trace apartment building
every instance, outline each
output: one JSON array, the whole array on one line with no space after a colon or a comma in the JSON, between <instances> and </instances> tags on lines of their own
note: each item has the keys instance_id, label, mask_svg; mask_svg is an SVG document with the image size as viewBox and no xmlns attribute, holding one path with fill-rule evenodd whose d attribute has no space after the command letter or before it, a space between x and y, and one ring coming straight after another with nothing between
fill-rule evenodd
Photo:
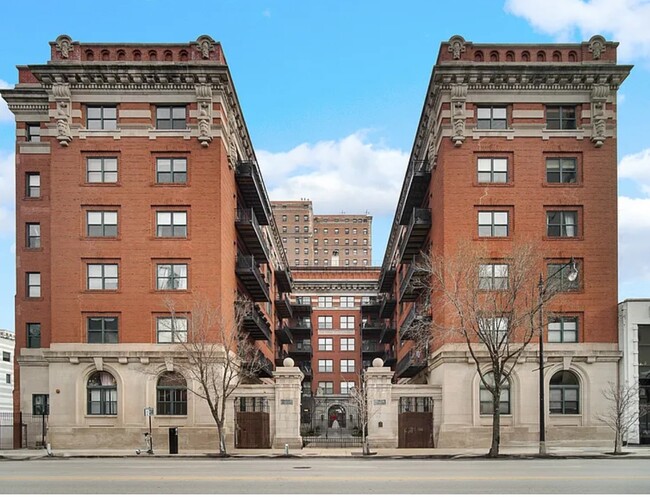
<instances>
[{"instance_id":1,"label":"apartment building","mask_svg":"<svg viewBox=\"0 0 650 497\"><path fill-rule=\"evenodd\" d=\"M299 201L273 201L272 206L276 221L282 237L282 242L285 247L288 260L292 267L330 267L334 266L357 267L370 267L372 263L372 216L365 214L340 214L314 215L312 201L304 199Z\"/></svg>"},{"instance_id":2,"label":"apartment building","mask_svg":"<svg viewBox=\"0 0 650 497\"><path fill-rule=\"evenodd\" d=\"M276 294L291 291L291 275L222 46L207 36L182 44L102 44L78 42L63 34L52 43L49 62L18 67L18 85L1 93L16 117L16 189L17 257L15 409L30 413L36 399L48 398L50 409L48 440L58 447L135 447L141 444L144 408L154 406L154 429L163 432L167 426L180 426L191 447L216 447L214 423L204 403L180 384L169 384L168 373L173 373L179 341L184 341L195 300L209 300L226 322L233 321L236 303L246 301L244 326L265 360L260 381L271 375L276 344Z\"/></svg>"},{"instance_id":3,"label":"apartment building","mask_svg":"<svg viewBox=\"0 0 650 497\"><path fill-rule=\"evenodd\" d=\"M608 440L612 434L595 416L606 408L600 389L616 377L620 355L617 344L617 90L632 69L616 63L617 44L596 36L580 44L529 45L476 44L455 36L442 43L431 76L382 267L379 288L385 303L395 310L387 315L398 327L396 381L442 386L443 398L434 422L435 443L439 446L488 446L492 414L484 403L476 369L461 339L442 335L431 341L428 356L414 350L408 333L411 325L431 318L426 314L433 295L409 284L418 271L413 259L426 250L450 257L459 241L468 241L487 250L493 279L507 271L508 257L519 241L534 241L540 245L539 271L544 279L553 276L557 268L574 258L580 271L576 281L563 287L561 296L553 300L548 311L556 315L545 331L545 375L547 440ZM502 397L502 441L535 441L539 435L539 358L534 344L517 365Z\"/></svg>"},{"instance_id":4,"label":"apartment building","mask_svg":"<svg viewBox=\"0 0 650 497\"><path fill-rule=\"evenodd\" d=\"M2 356L0 364L0 415L5 414L13 413L13 391L15 378L13 368L15 349L15 338L14 333L7 330L0 329L0 352Z\"/></svg>"}]
</instances>

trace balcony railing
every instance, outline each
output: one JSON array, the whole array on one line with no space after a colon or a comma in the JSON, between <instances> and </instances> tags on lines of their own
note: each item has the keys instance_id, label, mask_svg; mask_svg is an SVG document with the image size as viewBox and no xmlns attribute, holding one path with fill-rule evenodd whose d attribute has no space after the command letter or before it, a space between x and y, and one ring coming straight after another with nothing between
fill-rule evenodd
<instances>
[{"instance_id":1,"label":"balcony railing","mask_svg":"<svg viewBox=\"0 0 650 497\"><path fill-rule=\"evenodd\" d=\"M288 344L293 343L293 337L289 327L286 325L276 329L276 340L281 344Z\"/></svg>"},{"instance_id":2,"label":"balcony railing","mask_svg":"<svg viewBox=\"0 0 650 497\"><path fill-rule=\"evenodd\" d=\"M395 280L396 274L396 270L393 268L390 269L382 270L379 283L379 291L383 293L387 293L391 292Z\"/></svg>"},{"instance_id":3,"label":"balcony railing","mask_svg":"<svg viewBox=\"0 0 650 497\"><path fill-rule=\"evenodd\" d=\"M384 362L384 366L390 367L394 365L396 361L396 357L395 352L393 347L390 348L386 350L385 350L383 355L381 356Z\"/></svg>"},{"instance_id":4,"label":"balcony railing","mask_svg":"<svg viewBox=\"0 0 650 497\"><path fill-rule=\"evenodd\" d=\"M293 284L291 273L289 269L283 267L279 267L275 269L275 278L276 284L278 291L286 293L291 293Z\"/></svg>"},{"instance_id":5,"label":"balcony railing","mask_svg":"<svg viewBox=\"0 0 650 497\"><path fill-rule=\"evenodd\" d=\"M420 254L422 247L431 227L431 209L427 208L414 208L411 215L410 220L406 229L400 250L401 258L400 262L402 263L411 258Z\"/></svg>"},{"instance_id":6,"label":"balcony railing","mask_svg":"<svg viewBox=\"0 0 650 497\"><path fill-rule=\"evenodd\" d=\"M396 368L396 373L397 377L412 377L416 375L421 371L427 367L427 355L426 351L418 349L410 349L401 360L398 361Z\"/></svg>"},{"instance_id":7,"label":"balcony railing","mask_svg":"<svg viewBox=\"0 0 650 497\"><path fill-rule=\"evenodd\" d=\"M303 354L312 355L312 348L311 344L303 343L304 342L299 342L289 346L288 349L289 355Z\"/></svg>"},{"instance_id":8,"label":"balcony railing","mask_svg":"<svg viewBox=\"0 0 650 497\"><path fill-rule=\"evenodd\" d=\"M379 334L384 326L383 322L379 320L364 320L361 324L361 331L363 336Z\"/></svg>"},{"instance_id":9,"label":"balcony railing","mask_svg":"<svg viewBox=\"0 0 650 497\"><path fill-rule=\"evenodd\" d=\"M235 212L235 224L240 236L250 252L260 263L266 263L270 260L269 249L269 245L254 213L253 209L249 209L237 208Z\"/></svg>"},{"instance_id":10,"label":"balcony railing","mask_svg":"<svg viewBox=\"0 0 650 497\"><path fill-rule=\"evenodd\" d=\"M273 362L260 352L258 351L256 361L257 359L257 376L261 378L272 378L273 374L274 367Z\"/></svg>"},{"instance_id":11,"label":"balcony railing","mask_svg":"<svg viewBox=\"0 0 650 497\"><path fill-rule=\"evenodd\" d=\"M364 315L377 315L379 310L380 303L378 298L374 297L371 297L361 303L361 310Z\"/></svg>"},{"instance_id":12,"label":"balcony railing","mask_svg":"<svg viewBox=\"0 0 650 497\"><path fill-rule=\"evenodd\" d=\"M381 299L379 311L379 318L383 319L388 318L392 318L397 302L395 298L392 294L385 294Z\"/></svg>"},{"instance_id":13,"label":"balcony railing","mask_svg":"<svg viewBox=\"0 0 650 497\"><path fill-rule=\"evenodd\" d=\"M243 198L247 205L251 206L255 212L260 224L264 225L268 225L272 216L272 212L269 200L257 165L252 161L242 161L237 164L235 174L236 180Z\"/></svg>"},{"instance_id":14,"label":"balcony railing","mask_svg":"<svg viewBox=\"0 0 650 497\"><path fill-rule=\"evenodd\" d=\"M289 322L288 326L291 331L293 335L300 335L311 334L312 330L311 322L309 320L301 319L294 319Z\"/></svg>"},{"instance_id":15,"label":"balcony railing","mask_svg":"<svg viewBox=\"0 0 650 497\"><path fill-rule=\"evenodd\" d=\"M313 372L312 368L311 363L307 362L300 362L302 363L298 363L298 367L303 374L304 374L306 378L309 378L313 376Z\"/></svg>"},{"instance_id":16,"label":"balcony railing","mask_svg":"<svg viewBox=\"0 0 650 497\"><path fill-rule=\"evenodd\" d=\"M292 305L294 315L308 315L312 313L312 308L311 299L305 298L297 297L295 302Z\"/></svg>"},{"instance_id":17,"label":"balcony railing","mask_svg":"<svg viewBox=\"0 0 650 497\"><path fill-rule=\"evenodd\" d=\"M252 299L256 302L269 302L270 298L269 287L259 269L258 264L253 256L240 254L237 256L236 269L236 274L242 282L244 286L248 291Z\"/></svg>"},{"instance_id":18,"label":"balcony railing","mask_svg":"<svg viewBox=\"0 0 650 497\"><path fill-rule=\"evenodd\" d=\"M405 194L402 205L400 205L400 209L399 224L403 225L409 222L410 213L412 209L421 205L425 197L431 178L431 166L429 161L421 160L416 161L412 161L408 169L405 181Z\"/></svg>"},{"instance_id":19,"label":"balcony railing","mask_svg":"<svg viewBox=\"0 0 650 497\"><path fill-rule=\"evenodd\" d=\"M283 318L291 318L293 315L291 303L289 298L287 294L276 295L275 303L276 313L278 317Z\"/></svg>"},{"instance_id":20,"label":"balcony railing","mask_svg":"<svg viewBox=\"0 0 650 497\"><path fill-rule=\"evenodd\" d=\"M396 334L396 329L392 322L391 323L383 326L379 339L380 342L384 344L393 342L395 338Z\"/></svg>"},{"instance_id":21,"label":"balcony railing","mask_svg":"<svg viewBox=\"0 0 650 497\"><path fill-rule=\"evenodd\" d=\"M420 279L427 275L423 265L423 263L418 257L411 262L403 280L400 285L400 301L415 301L423 289Z\"/></svg>"},{"instance_id":22,"label":"balcony railing","mask_svg":"<svg viewBox=\"0 0 650 497\"><path fill-rule=\"evenodd\" d=\"M240 305L240 309L243 314L243 327L250 335L255 340L260 340L271 341L271 331L270 326L257 304L247 302Z\"/></svg>"},{"instance_id":23,"label":"balcony railing","mask_svg":"<svg viewBox=\"0 0 650 497\"><path fill-rule=\"evenodd\" d=\"M362 346L361 348L362 354L369 356L376 356L378 357L382 355L384 351L384 345L377 341L366 340L362 340Z\"/></svg>"},{"instance_id":24,"label":"balcony railing","mask_svg":"<svg viewBox=\"0 0 650 497\"><path fill-rule=\"evenodd\" d=\"M400 340L413 340L415 331L423 327L429 326L431 322L431 317L425 312L420 304L414 303L404 319L400 328ZM422 331L426 331L424 328Z\"/></svg>"}]
</instances>

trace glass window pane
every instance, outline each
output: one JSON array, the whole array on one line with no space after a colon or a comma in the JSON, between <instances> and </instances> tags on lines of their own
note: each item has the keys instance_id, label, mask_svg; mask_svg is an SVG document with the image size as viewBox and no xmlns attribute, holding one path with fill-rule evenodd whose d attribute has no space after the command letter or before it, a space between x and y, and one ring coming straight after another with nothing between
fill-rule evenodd
<instances>
[{"instance_id":1,"label":"glass window pane","mask_svg":"<svg viewBox=\"0 0 650 497\"><path fill-rule=\"evenodd\" d=\"M118 265L105 265L104 268L104 273L106 277L108 277L112 278L117 277L118 273Z\"/></svg>"},{"instance_id":2,"label":"glass window pane","mask_svg":"<svg viewBox=\"0 0 650 497\"><path fill-rule=\"evenodd\" d=\"M186 225L187 223L187 214L184 212L175 212L174 215L174 224L177 225Z\"/></svg>"},{"instance_id":3,"label":"glass window pane","mask_svg":"<svg viewBox=\"0 0 650 497\"><path fill-rule=\"evenodd\" d=\"M172 214L169 212L158 212L157 215L157 223L160 225L171 225Z\"/></svg>"},{"instance_id":4,"label":"glass window pane","mask_svg":"<svg viewBox=\"0 0 650 497\"><path fill-rule=\"evenodd\" d=\"M97 119L101 118L101 108L99 107L88 107L87 110L87 117L91 119Z\"/></svg>"},{"instance_id":5,"label":"glass window pane","mask_svg":"<svg viewBox=\"0 0 650 497\"><path fill-rule=\"evenodd\" d=\"M507 159L499 158L493 160L493 164L495 172L496 171L507 171Z\"/></svg>"},{"instance_id":6,"label":"glass window pane","mask_svg":"<svg viewBox=\"0 0 650 497\"><path fill-rule=\"evenodd\" d=\"M156 112L157 119L169 119L171 116L171 109L168 107L157 107L157 114Z\"/></svg>"},{"instance_id":7,"label":"glass window pane","mask_svg":"<svg viewBox=\"0 0 650 497\"><path fill-rule=\"evenodd\" d=\"M490 171L491 167L491 159L479 158L478 161L478 170L481 171Z\"/></svg>"},{"instance_id":8,"label":"glass window pane","mask_svg":"<svg viewBox=\"0 0 650 497\"><path fill-rule=\"evenodd\" d=\"M480 107L477 109L477 113L478 119L490 119L491 113L491 109L487 107Z\"/></svg>"},{"instance_id":9,"label":"glass window pane","mask_svg":"<svg viewBox=\"0 0 650 497\"><path fill-rule=\"evenodd\" d=\"M159 172L163 172L170 171L171 169L171 160L169 159L158 159L157 163L157 167Z\"/></svg>"},{"instance_id":10,"label":"glass window pane","mask_svg":"<svg viewBox=\"0 0 650 497\"><path fill-rule=\"evenodd\" d=\"M101 169L102 164L102 160L98 158L89 158L88 160L87 158L87 163L88 171L100 171Z\"/></svg>"},{"instance_id":11,"label":"glass window pane","mask_svg":"<svg viewBox=\"0 0 650 497\"><path fill-rule=\"evenodd\" d=\"M186 110L185 107L173 107L172 115L173 119L185 119L186 114Z\"/></svg>"},{"instance_id":12,"label":"glass window pane","mask_svg":"<svg viewBox=\"0 0 650 497\"><path fill-rule=\"evenodd\" d=\"M496 107L492 109L492 115L494 119L506 119L506 108L500 107Z\"/></svg>"},{"instance_id":13,"label":"glass window pane","mask_svg":"<svg viewBox=\"0 0 650 497\"><path fill-rule=\"evenodd\" d=\"M91 211L87 212L87 219L88 224L95 225L100 225L102 221L102 217L101 212L94 211Z\"/></svg>"},{"instance_id":14,"label":"glass window pane","mask_svg":"<svg viewBox=\"0 0 650 497\"><path fill-rule=\"evenodd\" d=\"M107 119L116 119L117 114L117 110L116 107L104 107L103 110L104 118Z\"/></svg>"},{"instance_id":15,"label":"glass window pane","mask_svg":"<svg viewBox=\"0 0 650 497\"><path fill-rule=\"evenodd\" d=\"M479 224L482 225L490 225L492 221L492 214L489 212L479 212L478 215Z\"/></svg>"},{"instance_id":16,"label":"glass window pane","mask_svg":"<svg viewBox=\"0 0 650 497\"><path fill-rule=\"evenodd\" d=\"M113 225L117 224L117 212L111 211L109 211L104 213L104 223L109 225Z\"/></svg>"},{"instance_id":17,"label":"glass window pane","mask_svg":"<svg viewBox=\"0 0 650 497\"><path fill-rule=\"evenodd\" d=\"M104 160L104 170L107 171L117 171L117 159L115 158L107 158L105 159Z\"/></svg>"},{"instance_id":18,"label":"glass window pane","mask_svg":"<svg viewBox=\"0 0 650 497\"><path fill-rule=\"evenodd\" d=\"M494 223L498 225L504 225L508 223L508 213L506 212L494 212Z\"/></svg>"},{"instance_id":19,"label":"glass window pane","mask_svg":"<svg viewBox=\"0 0 650 497\"><path fill-rule=\"evenodd\" d=\"M88 267L88 276L91 277L101 277L102 275L102 267L101 265L93 264L89 264Z\"/></svg>"}]
</instances>

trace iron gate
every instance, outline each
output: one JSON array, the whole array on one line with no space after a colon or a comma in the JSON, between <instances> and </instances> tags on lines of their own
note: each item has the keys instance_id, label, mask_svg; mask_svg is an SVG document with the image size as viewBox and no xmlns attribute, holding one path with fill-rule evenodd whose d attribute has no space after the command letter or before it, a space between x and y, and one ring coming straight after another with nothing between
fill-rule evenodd
<instances>
[{"instance_id":1,"label":"iron gate","mask_svg":"<svg viewBox=\"0 0 650 497\"><path fill-rule=\"evenodd\" d=\"M6 450L16 448L28 448L33 449L43 447L46 442L48 415L37 415L21 413L0 413L0 450Z\"/></svg>"},{"instance_id":2,"label":"iron gate","mask_svg":"<svg viewBox=\"0 0 650 497\"><path fill-rule=\"evenodd\" d=\"M270 431L270 419L268 401L265 397L240 397L235 399L235 419L236 423L235 436L235 448L271 448Z\"/></svg>"},{"instance_id":3,"label":"iron gate","mask_svg":"<svg viewBox=\"0 0 650 497\"><path fill-rule=\"evenodd\" d=\"M398 425L398 448L433 448L433 399L426 397L401 397L399 402Z\"/></svg>"}]
</instances>

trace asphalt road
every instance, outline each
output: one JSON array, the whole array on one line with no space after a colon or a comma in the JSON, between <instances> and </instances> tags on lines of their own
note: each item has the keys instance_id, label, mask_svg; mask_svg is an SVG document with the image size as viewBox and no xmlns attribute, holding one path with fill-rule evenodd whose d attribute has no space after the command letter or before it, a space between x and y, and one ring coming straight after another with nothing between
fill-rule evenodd
<instances>
[{"instance_id":1,"label":"asphalt road","mask_svg":"<svg viewBox=\"0 0 650 497\"><path fill-rule=\"evenodd\" d=\"M23 461L0 460L0 493L157 493L256 493L371 493L376 494L401 493L650 493L650 459L605 460L571 459L537 460L482 460L356 459L343 458L323 459L310 458L272 459L259 458L251 459L137 458L106 458L76 459L72 458Z\"/></svg>"}]
</instances>

